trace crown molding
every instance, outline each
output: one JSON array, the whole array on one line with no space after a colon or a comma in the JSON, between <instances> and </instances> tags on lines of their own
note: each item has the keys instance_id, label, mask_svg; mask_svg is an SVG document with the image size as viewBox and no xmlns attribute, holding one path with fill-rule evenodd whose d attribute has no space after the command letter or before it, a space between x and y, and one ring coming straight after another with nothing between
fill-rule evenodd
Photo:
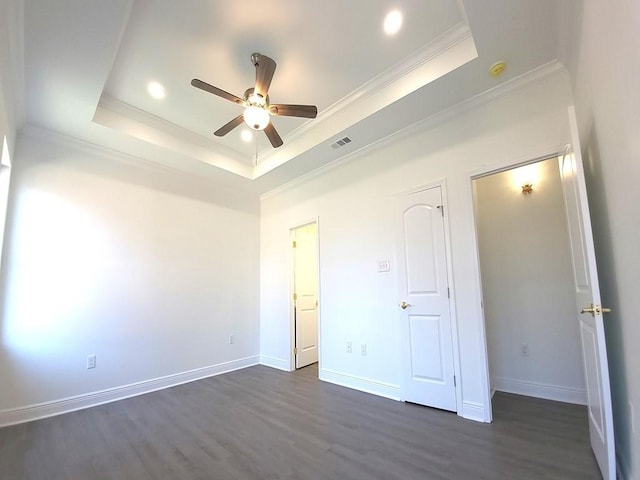
<instances>
[{"instance_id":1,"label":"crown molding","mask_svg":"<svg viewBox=\"0 0 640 480\"><path fill-rule=\"evenodd\" d=\"M19 136L27 139L42 140L83 153L89 156L97 157L104 160L138 168L143 168L166 173L173 175L171 176L179 175L191 181L195 181L210 185L212 181L201 175L161 163L155 162L139 156L127 153L95 143L39 126L31 124L27 124L20 131ZM221 189L220 185L215 188Z\"/></svg>"},{"instance_id":2,"label":"crown molding","mask_svg":"<svg viewBox=\"0 0 640 480\"><path fill-rule=\"evenodd\" d=\"M566 70L560 62L554 60L490 89L480 93L428 117L347 154L312 171L264 193L260 197L261 201L280 195L347 163L400 140L428 130L436 126L477 108L494 100L556 75L566 75Z\"/></svg>"},{"instance_id":3,"label":"crown molding","mask_svg":"<svg viewBox=\"0 0 640 480\"><path fill-rule=\"evenodd\" d=\"M313 124L307 123L295 129L286 138L294 139L304 134L316 124L329 120L337 114L355 104L366 102L386 88L397 82L415 70L427 64L452 47L472 39L471 31L466 23L459 23L441 35L434 41L422 47L353 91L324 110L320 113Z\"/></svg>"},{"instance_id":4,"label":"crown molding","mask_svg":"<svg viewBox=\"0 0 640 480\"><path fill-rule=\"evenodd\" d=\"M144 141L217 167L246 178L254 180L311 149L349 127L473 59L477 58L477 51L468 25L464 22L458 22L430 43L417 50L321 112L314 121L305 123L284 137L285 145L277 149L265 149L258 153L260 163L253 167L253 156L246 156L217 142L105 94L101 96L93 118L94 123L117 130Z\"/></svg>"},{"instance_id":5,"label":"crown molding","mask_svg":"<svg viewBox=\"0 0 640 480\"><path fill-rule=\"evenodd\" d=\"M101 109L105 109L118 114L123 117L129 118L137 122L146 124L159 130L194 143L206 148L224 151L227 156L235 157L239 161L243 161L245 156L239 154L234 150L221 145L217 142L162 118L147 112L132 105L107 95L103 94L98 103L97 110Z\"/></svg>"},{"instance_id":6,"label":"crown molding","mask_svg":"<svg viewBox=\"0 0 640 480\"><path fill-rule=\"evenodd\" d=\"M100 99L93 118L94 122L103 126L117 130L144 141L190 157L249 179L253 179L253 166L249 163L250 159L241 155L236 152L209 139L112 97L103 95Z\"/></svg>"},{"instance_id":7,"label":"crown molding","mask_svg":"<svg viewBox=\"0 0 640 480\"><path fill-rule=\"evenodd\" d=\"M258 201L258 193L250 189L244 188L238 188L209 178L200 174L147 159L143 157L127 153L66 134L31 124L27 124L19 132L19 138L43 141L75 151L97 159L116 163L130 167L163 173L174 179L179 178L195 187L201 187L210 191L215 191L218 198L224 197L235 202Z\"/></svg>"},{"instance_id":8,"label":"crown molding","mask_svg":"<svg viewBox=\"0 0 640 480\"><path fill-rule=\"evenodd\" d=\"M32 124L26 124L20 131L20 137L42 140L75 150L93 156L98 156L102 159L139 167L144 167L167 172L178 173L199 178L203 177L191 174L183 170L145 159L145 158L126 153L121 151L81 139L77 137Z\"/></svg>"},{"instance_id":9,"label":"crown molding","mask_svg":"<svg viewBox=\"0 0 640 480\"><path fill-rule=\"evenodd\" d=\"M364 84L349 93L319 113L313 122L307 122L294 129L285 137L286 143L292 142L305 135L319 123L330 121L337 114L356 104L367 101L383 89L395 83L416 69L426 64L452 47L473 39L466 17L466 13L463 7L459 4L460 13L464 20L459 22L428 44L423 46ZM270 149L264 149L259 152L259 158L264 158L260 163L268 160L275 152ZM267 172L255 176L257 178Z\"/></svg>"},{"instance_id":10,"label":"crown molding","mask_svg":"<svg viewBox=\"0 0 640 480\"><path fill-rule=\"evenodd\" d=\"M452 71L477 57L477 52L469 26L460 22L429 44L418 50L320 113L316 119L301 126L286 136L285 146L275 151L263 152L262 159L254 169L254 178L258 178L302 153L331 138L348 128L398 100Z\"/></svg>"}]
</instances>

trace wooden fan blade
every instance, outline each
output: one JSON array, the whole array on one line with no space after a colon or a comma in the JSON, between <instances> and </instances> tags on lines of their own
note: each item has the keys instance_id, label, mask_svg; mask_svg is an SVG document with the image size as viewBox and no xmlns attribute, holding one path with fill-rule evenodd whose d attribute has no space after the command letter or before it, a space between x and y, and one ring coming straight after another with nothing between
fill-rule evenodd
<instances>
[{"instance_id":1,"label":"wooden fan blade","mask_svg":"<svg viewBox=\"0 0 640 480\"><path fill-rule=\"evenodd\" d=\"M272 122L270 122L264 130L264 131L273 147L277 148L283 145L283 141L274 127Z\"/></svg>"},{"instance_id":2,"label":"wooden fan blade","mask_svg":"<svg viewBox=\"0 0 640 480\"><path fill-rule=\"evenodd\" d=\"M224 136L232 130L238 126L243 123L244 119L243 114L241 114L226 124L216 131L215 130L214 135L220 137Z\"/></svg>"},{"instance_id":3,"label":"wooden fan blade","mask_svg":"<svg viewBox=\"0 0 640 480\"><path fill-rule=\"evenodd\" d=\"M269 106L270 113L273 115L282 116L287 116L307 118L316 118L317 114L317 107L310 105L293 105L277 104L273 104Z\"/></svg>"},{"instance_id":4,"label":"wooden fan blade","mask_svg":"<svg viewBox=\"0 0 640 480\"><path fill-rule=\"evenodd\" d=\"M276 62L270 58L264 55L258 53L254 53L251 58L256 68L256 83L254 92L260 95L265 99L276 69Z\"/></svg>"},{"instance_id":5,"label":"wooden fan blade","mask_svg":"<svg viewBox=\"0 0 640 480\"><path fill-rule=\"evenodd\" d=\"M244 100L232 94L218 88L209 84L198 79L192 79L191 85L195 87L218 96L225 99L240 105L244 105Z\"/></svg>"}]
</instances>

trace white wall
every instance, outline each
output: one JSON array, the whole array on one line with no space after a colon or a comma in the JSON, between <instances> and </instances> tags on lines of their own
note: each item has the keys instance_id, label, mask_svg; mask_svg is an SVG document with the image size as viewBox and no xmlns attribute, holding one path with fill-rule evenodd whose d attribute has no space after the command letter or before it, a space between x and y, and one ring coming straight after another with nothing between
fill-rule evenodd
<instances>
[{"instance_id":1,"label":"white wall","mask_svg":"<svg viewBox=\"0 0 640 480\"><path fill-rule=\"evenodd\" d=\"M575 295L567 224L558 161L556 157L517 169L491 175L475 180L476 215L486 326L489 350L489 364L493 387L498 390L568 402L586 404L586 399L578 323L575 314ZM520 172L535 179L533 194L522 195ZM528 345L528 356L523 356L521 350L522 344Z\"/></svg>"},{"instance_id":2,"label":"white wall","mask_svg":"<svg viewBox=\"0 0 640 480\"><path fill-rule=\"evenodd\" d=\"M19 137L15 154L7 226L5 269L2 279L3 303L0 324L0 423L23 419L19 411L25 407L201 369L191 375L204 375L257 363L259 350L258 297L259 199L243 199L178 172L127 163L87 145L30 128ZM192 377L179 376L145 386L155 388ZM97 368L88 371L86 364L88 354L97 354ZM97 395L89 400L102 401L108 397ZM138 393L135 389L123 389L122 394ZM229 345L229 334L235 334L235 344ZM36 410L35 415L52 412Z\"/></svg>"},{"instance_id":3,"label":"white wall","mask_svg":"<svg viewBox=\"0 0 640 480\"><path fill-rule=\"evenodd\" d=\"M385 395L398 397L401 380L398 299L396 293L392 196L407 189L442 180L446 182L446 200L453 266L453 297L459 330L462 405L458 405L464 416L489 419L482 318L470 175L493 165L521 161L557 151L568 141L566 107L569 92L564 76L554 75L520 90L514 91L451 119L437 118L421 131L412 131L363 154L358 158L298 184L263 197L261 219L261 351L262 362L287 368L291 350L290 338L288 255L288 228L315 215L319 218L320 268L321 377ZM346 341L368 344L368 356L361 356L357 347L351 355L346 352ZM377 261L391 258L392 268L388 274L377 274Z\"/></svg>"},{"instance_id":4,"label":"white wall","mask_svg":"<svg viewBox=\"0 0 640 480\"><path fill-rule=\"evenodd\" d=\"M617 452L623 477L640 479L640 350L637 345L640 334L640 322L637 299L640 282L640 256L637 249L640 244L640 190L637 185L640 180L640 96L638 92L638 80L640 76L640 3L631 1L604 2L591 0L583 2L583 10L577 18L573 47L568 62L572 67L572 75L588 188L603 304L613 309L605 318L611 378Z\"/></svg>"}]
</instances>

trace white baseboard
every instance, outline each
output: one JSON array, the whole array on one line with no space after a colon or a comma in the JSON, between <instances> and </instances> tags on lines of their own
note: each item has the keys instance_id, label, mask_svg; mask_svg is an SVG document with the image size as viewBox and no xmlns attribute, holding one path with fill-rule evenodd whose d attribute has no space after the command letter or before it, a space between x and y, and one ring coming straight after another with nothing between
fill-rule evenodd
<instances>
[{"instance_id":1,"label":"white baseboard","mask_svg":"<svg viewBox=\"0 0 640 480\"><path fill-rule=\"evenodd\" d=\"M22 423L104 404L190 382L240 369L258 364L259 356L253 356L179 373L104 390L33 405L0 411L0 427Z\"/></svg>"},{"instance_id":2,"label":"white baseboard","mask_svg":"<svg viewBox=\"0 0 640 480\"><path fill-rule=\"evenodd\" d=\"M400 388L399 386L361 377L322 368L319 372L319 376L320 380L357 390L395 400L400 400Z\"/></svg>"},{"instance_id":3,"label":"white baseboard","mask_svg":"<svg viewBox=\"0 0 640 480\"><path fill-rule=\"evenodd\" d=\"M586 393L584 389L580 389L525 381L508 379L499 377L493 377L494 390L510 393L540 398L557 401L575 404L586 405Z\"/></svg>"},{"instance_id":4,"label":"white baseboard","mask_svg":"<svg viewBox=\"0 0 640 480\"><path fill-rule=\"evenodd\" d=\"M461 416L466 419L473 420L479 422L483 422L487 423L484 406L481 404L473 402L468 402L462 401L462 411L458 413Z\"/></svg>"},{"instance_id":5,"label":"white baseboard","mask_svg":"<svg viewBox=\"0 0 640 480\"><path fill-rule=\"evenodd\" d=\"M260 355L259 363L263 365L285 371L291 371L290 364L290 360L282 359L265 355Z\"/></svg>"}]
</instances>

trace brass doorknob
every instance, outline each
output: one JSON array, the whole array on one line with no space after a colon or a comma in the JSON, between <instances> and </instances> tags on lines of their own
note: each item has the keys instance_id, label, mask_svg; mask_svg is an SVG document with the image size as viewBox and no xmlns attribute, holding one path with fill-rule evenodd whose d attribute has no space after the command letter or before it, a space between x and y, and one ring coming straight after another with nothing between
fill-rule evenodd
<instances>
[{"instance_id":1,"label":"brass doorknob","mask_svg":"<svg viewBox=\"0 0 640 480\"><path fill-rule=\"evenodd\" d=\"M588 307L583 308L580 313L582 314L589 313L593 316L595 317L597 315L602 315L602 313L610 313L611 309L610 308L602 307L599 305L590 304L590 306Z\"/></svg>"},{"instance_id":2,"label":"brass doorknob","mask_svg":"<svg viewBox=\"0 0 640 480\"><path fill-rule=\"evenodd\" d=\"M399 305L403 310L407 308L408 307L412 306L412 305L404 301L402 301Z\"/></svg>"}]
</instances>

